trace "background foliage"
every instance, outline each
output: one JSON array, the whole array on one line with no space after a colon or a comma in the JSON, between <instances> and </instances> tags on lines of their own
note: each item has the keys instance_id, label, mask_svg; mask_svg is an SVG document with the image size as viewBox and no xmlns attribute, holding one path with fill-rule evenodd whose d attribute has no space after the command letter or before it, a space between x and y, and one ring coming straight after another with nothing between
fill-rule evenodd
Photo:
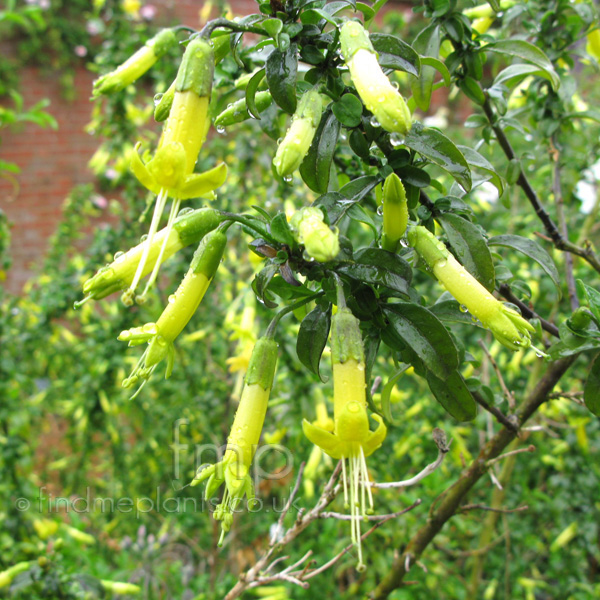
<instances>
[{"instance_id":1,"label":"background foliage","mask_svg":"<svg viewBox=\"0 0 600 600\"><path fill-rule=\"evenodd\" d=\"M173 471L174 426L182 418L181 444L223 443L234 411L237 374L229 371L227 359L238 352L239 315L260 260L248 250L249 237L237 232L212 288L178 344L177 367L168 381L156 376L135 402L119 386L138 357L115 338L131 325L155 320L174 284L184 273L192 253L189 248L164 266L161 288L147 305L128 310L112 299L73 310L82 282L116 252L134 245L148 226L136 218L148 201L127 171L127 154L136 140L156 141L149 91L165 91L177 66L166 56L141 86L131 87L98 105L90 128L106 140L92 160L98 185L77 188L65 202L64 217L38 275L21 296L3 295L0 340L0 434L1 496L0 570L29 559L36 564L0 593L12 598L78 598L111 595L99 580L135 581L145 598L221 598L267 542L273 514L241 515L223 550L216 549L217 528L207 514L183 508L174 513L145 509L144 498L200 500L200 490L185 486L194 474L194 454L185 451L179 478ZM597 61L585 51L585 36L596 19L593 4L539 1L510 7L483 38L474 35L454 3L434 1L415 7L416 18L407 24L392 11L381 22L382 31L395 33L424 55L437 36L451 84L445 104L427 118L458 145L476 149L495 168L474 168L474 183L491 179L494 184L476 185L466 196L442 168L417 162L405 167L403 179L427 194L423 203L412 202L412 217L432 227L436 216L454 247L452 222L493 236L520 235L536 240L553 256L557 278L548 263L491 243L496 277L546 319L559 324L565 340L571 308L564 273L565 254L554 250L515 179L517 159L543 202L555 201L559 180L571 240L597 239L597 161L599 147ZM483 479L469 500L472 504L530 508L514 515L471 510L451 520L410 576L420 584L394 592L394 598L565 598L581 600L599 597L599 422L580 402L558 397L542 406L526 439L537 451L503 461L496 473L504 490ZM430 430L441 426L453 440L450 456L433 475L403 493L382 491L376 496L377 512L391 512L421 497L424 505L376 531L365 544L370 569L359 575L350 556L307 589L272 587L271 598L311 598L315 592L349 598L363 596L386 574L394 554L426 519L429 508L498 425L484 410L470 423L457 423L435 401L424 379L407 371L391 390L388 407L397 423L369 464L374 480L391 481L411 476L436 457ZM19 29L19 61L39 60L39 40L58 39L46 68L71 68L72 47L82 44L105 70L118 64L151 35L152 27L135 20L117 3L98 4L91 13L86 3L70 3L73 14L63 19L59 4L47 10L9 6L2 25ZM270 214L301 207L326 190L309 192L300 180L281 182L270 171L277 140L285 131L286 117L273 106L263 117L212 136L199 168L223 159L231 173L219 196L222 209L242 212L257 204ZM534 387L545 365L533 350L509 353L450 302L441 307L440 288L427 273L414 270L414 284L428 307L435 303L466 353L462 373L470 387L507 413L496 374L477 340L484 340L510 388L519 399ZM295 336L305 312L287 318L280 337L280 362L264 438L292 447L298 465L312 451L299 426L303 416L312 417L315 396L330 395L330 386L307 372L296 354ZM382 174L393 150L383 142L361 161L356 131L376 136L364 117L358 127L348 127L335 158L339 188L360 174ZM337 520L322 520L286 550L298 557L311 548L320 564L347 545L347 527ZM141 514L120 512L50 513L47 496L133 498ZM219 66L214 95L215 115L237 96L230 82L264 60L256 49L240 49L245 69L229 56ZM372 243L380 224L374 193L339 228L358 248ZM506 73L515 51L477 52L478 43L528 39L552 61L550 65L519 61ZM383 381L373 400L382 409L381 390L395 373L400 350L390 342L372 369ZM582 391L593 352L586 353L559 384L562 391ZM429 107L427 86L400 72L399 85L421 110ZM517 156L507 162L485 112L490 103ZM290 478L262 484L259 494L268 502L287 497ZM574 277L597 289L598 277L582 259L574 259ZM359 304L373 302L372 287L364 285L365 269L352 285ZM89 227L99 217L99 198L110 197L111 226ZM263 330L271 312L257 301L254 334ZM327 479L332 465L322 464L313 479L317 490ZM290 299L281 281L266 300ZM83 31L91 22L99 26L93 44ZM584 181L596 196L584 208ZM19 510L19 498L31 502L29 510ZM431 69L430 84L441 78ZM311 506L306 493L299 503ZM327 359L320 366L328 376Z\"/></svg>"}]
</instances>

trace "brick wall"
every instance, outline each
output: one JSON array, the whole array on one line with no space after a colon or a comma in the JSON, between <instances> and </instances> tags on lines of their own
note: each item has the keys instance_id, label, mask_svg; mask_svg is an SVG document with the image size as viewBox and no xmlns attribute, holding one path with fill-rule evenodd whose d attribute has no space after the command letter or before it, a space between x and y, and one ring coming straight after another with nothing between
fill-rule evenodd
<instances>
[{"instance_id":1,"label":"brick wall","mask_svg":"<svg viewBox=\"0 0 600 600\"><path fill-rule=\"evenodd\" d=\"M13 264L5 284L8 290L18 293L35 269L47 246L48 239L59 222L63 200L75 185L93 181L93 176L86 166L99 142L83 130L90 119L92 106L89 100L94 76L82 68L75 73L76 100L69 102L62 98L56 77L41 74L38 69L28 68L22 72L20 88L26 108L47 97L51 103L48 109L58 122L58 130L42 129L32 124L27 124L15 129L2 131L0 158L16 163L22 171L17 177L18 187L16 191L9 180L0 178L0 206L7 214L12 224L11 252ZM159 0L153 3L157 11L155 19L159 23L170 23L178 21L193 27L199 27L199 12L203 4L197 0ZM244 15L257 11L255 0L235 0L232 4L235 14Z\"/></svg>"}]
</instances>

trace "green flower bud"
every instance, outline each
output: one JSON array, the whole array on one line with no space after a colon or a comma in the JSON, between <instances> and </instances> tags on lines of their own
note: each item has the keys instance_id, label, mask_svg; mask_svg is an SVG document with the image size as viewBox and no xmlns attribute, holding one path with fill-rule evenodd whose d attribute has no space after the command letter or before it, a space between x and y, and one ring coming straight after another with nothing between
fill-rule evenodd
<instances>
[{"instance_id":1,"label":"green flower bud","mask_svg":"<svg viewBox=\"0 0 600 600\"><path fill-rule=\"evenodd\" d=\"M365 105L385 130L389 132L404 135L409 131L412 121L411 113L402 96L383 72L378 62L377 57L367 33L361 24L356 21L348 21L342 27L340 33L341 48L345 63L349 70L352 81L360 97Z\"/></svg>"},{"instance_id":2,"label":"green flower bud","mask_svg":"<svg viewBox=\"0 0 600 600\"><path fill-rule=\"evenodd\" d=\"M489 329L500 343L513 350L530 347L531 343L530 333L535 332L534 327L519 314L499 301L466 270L437 238L424 227L419 226L411 229L408 234L409 243L426 263L438 280L459 303L467 308L473 316L480 320L483 326Z\"/></svg>"},{"instance_id":3,"label":"green flower bud","mask_svg":"<svg viewBox=\"0 0 600 600\"><path fill-rule=\"evenodd\" d=\"M165 228L160 231L153 237L146 263L141 276L145 277L153 270L163 243L166 237L165 249L161 260L161 264L182 248L193 243L197 243L209 232L215 229L222 220L220 213L214 209L204 208L185 213L176 219L170 232ZM100 270L83 284L83 292L87 295L83 300L75 304L76 307L91 299L99 300L117 291L125 289L132 283L138 265L148 241L146 240L125 253L117 253L113 262Z\"/></svg>"},{"instance_id":4,"label":"green flower bud","mask_svg":"<svg viewBox=\"0 0 600 600\"><path fill-rule=\"evenodd\" d=\"M399 177L395 173L391 173L386 179L383 186L383 230L381 244L383 249L393 252L397 251L400 240L405 233L408 222L408 209L405 189Z\"/></svg>"},{"instance_id":5,"label":"green flower bud","mask_svg":"<svg viewBox=\"0 0 600 600\"><path fill-rule=\"evenodd\" d=\"M24 561L16 564L4 571L0 572L0 588L5 587L11 584L13 580L18 574L23 572L29 569L32 565L34 561Z\"/></svg>"},{"instance_id":6,"label":"green flower bud","mask_svg":"<svg viewBox=\"0 0 600 600\"><path fill-rule=\"evenodd\" d=\"M123 595L130 594L139 594L141 590L140 586L133 584L124 582L120 582L105 580L101 580L101 584L103 588L112 593L117 594Z\"/></svg>"},{"instance_id":7,"label":"green flower bud","mask_svg":"<svg viewBox=\"0 0 600 600\"><path fill-rule=\"evenodd\" d=\"M214 123L216 127L224 127L239 123L251 118L247 108L246 99L243 98L230 105L215 118ZM272 102L272 97L269 91L257 92L255 96L256 109L260 112L264 111Z\"/></svg>"},{"instance_id":8,"label":"green flower bud","mask_svg":"<svg viewBox=\"0 0 600 600\"><path fill-rule=\"evenodd\" d=\"M360 364L365 362L363 343L358 320L348 308L339 308L337 312L333 315L331 323L331 338L330 343L332 364L343 364L349 360L353 360Z\"/></svg>"},{"instance_id":9,"label":"green flower bud","mask_svg":"<svg viewBox=\"0 0 600 600\"><path fill-rule=\"evenodd\" d=\"M292 118L291 124L277 150L273 163L279 176L284 177L291 175L299 167L307 153L316 132L322 114L322 102L319 92L312 90L304 94Z\"/></svg>"},{"instance_id":10,"label":"green flower bud","mask_svg":"<svg viewBox=\"0 0 600 600\"><path fill-rule=\"evenodd\" d=\"M587 329L591 322L592 318L592 314L588 308L584 307L580 307L574 311L570 319L569 320L569 324L573 330L578 331Z\"/></svg>"},{"instance_id":11,"label":"green flower bud","mask_svg":"<svg viewBox=\"0 0 600 600\"><path fill-rule=\"evenodd\" d=\"M321 210L315 207L307 207L296 212L289 223L297 243L303 244L308 255L319 262L327 262L335 259L340 250L338 236L337 232L332 231L324 222L324 216Z\"/></svg>"},{"instance_id":12,"label":"green flower bud","mask_svg":"<svg viewBox=\"0 0 600 600\"><path fill-rule=\"evenodd\" d=\"M161 122L168 118L170 113L174 98L175 92L175 80L173 82L165 93L155 96L154 101L155 101L154 118L156 122Z\"/></svg>"},{"instance_id":13,"label":"green flower bud","mask_svg":"<svg viewBox=\"0 0 600 600\"><path fill-rule=\"evenodd\" d=\"M93 85L93 95L107 94L115 92L123 89L135 81L149 70L156 62L161 57L172 47L177 44L175 33L172 29L163 29L152 38L146 42L144 46L138 50L126 61L114 71L104 75L95 81Z\"/></svg>"}]
</instances>

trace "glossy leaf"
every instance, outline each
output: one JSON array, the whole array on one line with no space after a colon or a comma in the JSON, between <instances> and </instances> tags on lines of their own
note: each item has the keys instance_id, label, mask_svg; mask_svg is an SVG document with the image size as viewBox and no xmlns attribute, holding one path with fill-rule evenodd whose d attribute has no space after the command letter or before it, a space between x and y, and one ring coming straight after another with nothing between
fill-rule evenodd
<instances>
[{"instance_id":1,"label":"glossy leaf","mask_svg":"<svg viewBox=\"0 0 600 600\"><path fill-rule=\"evenodd\" d=\"M326 192L328 188L331 170L331 166L340 130L340 123L331 111L326 111L322 117L308 152L300 167L300 173L307 186L314 191L322 194Z\"/></svg>"},{"instance_id":2,"label":"glossy leaf","mask_svg":"<svg viewBox=\"0 0 600 600\"><path fill-rule=\"evenodd\" d=\"M469 221L457 215L450 213L445 213L437 219L443 227L448 239L459 262L489 291L493 291L495 284L495 271L493 261L485 239L479 228Z\"/></svg>"},{"instance_id":3,"label":"glossy leaf","mask_svg":"<svg viewBox=\"0 0 600 600\"><path fill-rule=\"evenodd\" d=\"M320 360L328 338L331 320L331 311L329 306L326 310L318 304L302 321L297 338L296 349L299 360L312 372L319 376L322 381L327 381L321 375L319 370Z\"/></svg>"},{"instance_id":4,"label":"glossy leaf","mask_svg":"<svg viewBox=\"0 0 600 600\"><path fill-rule=\"evenodd\" d=\"M413 81L411 86L413 97L418 108L426 112L429 108L436 70L434 67L422 65L420 75ZM440 41L440 30L438 25L431 24L418 34L413 43L413 48L422 56L430 56L437 59L439 55Z\"/></svg>"},{"instance_id":5,"label":"glossy leaf","mask_svg":"<svg viewBox=\"0 0 600 600\"><path fill-rule=\"evenodd\" d=\"M503 54L519 58L535 65L545 72L552 85L555 90L560 86L560 79L554 69L552 63L543 51L536 46L526 41L522 40L511 39L509 40L501 40L489 43L483 47L483 51Z\"/></svg>"},{"instance_id":6,"label":"glossy leaf","mask_svg":"<svg viewBox=\"0 0 600 600\"><path fill-rule=\"evenodd\" d=\"M296 108L296 98L297 60L297 49L294 43L287 50L283 52L277 48L273 50L267 59L266 64L266 74L268 85L275 103L288 113L293 114Z\"/></svg>"},{"instance_id":7,"label":"glossy leaf","mask_svg":"<svg viewBox=\"0 0 600 600\"><path fill-rule=\"evenodd\" d=\"M437 129L425 127L415 122L406 137L404 143L409 147L445 170L468 192L471 188L471 175L467 160L455 144Z\"/></svg>"},{"instance_id":8,"label":"glossy leaf","mask_svg":"<svg viewBox=\"0 0 600 600\"><path fill-rule=\"evenodd\" d=\"M408 289L412 276L412 270L406 261L397 255L378 248L366 248L357 252L354 257L354 264L342 266L338 271L360 282L382 285L408 297Z\"/></svg>"},{"instance_id":9,"label":"glossy leaf","mask_svg":"<svg viewBox=\"0 0 600 600\"><path fill-rule=\"evenodd\" d=\"M437 377L430 371L428 371L426 377L429 387L436 399L448 413L458 421L466 421L473 420L477 414L477 405L462 376L458 371L454 371L444 380Z\"/></svg>"},{"instance_id":10,"label":"glossy leaf","mask_svg":"<svg viewBox=\"0 0 600 600\"><path fill-rule=\"evenodd\" d=\"M383 67L403 71L415 76L419 76L421 65L418 53L409 45L404 42L394 35L378 33L371 33L369 37L374 47L378 54L378 62Z\"/></svg>"},{"instance_id":11,"label":"glossy leaf","mask_svg":"<svg viewBox=\"0 0 600 600\"><path fill-rule=\"evenodd\" d=\"M600 417L600 355L597 355L592 364L584 389L584 401L586 406L595 416Z\"/></svg>"},{"instance_id":12,"label":"glossy leaf","mask_svg":"<svg viewBox=\"0 0 600 600\"><path fill-rule=\"evenodd\" d=\"M556 266L548 252L535 241L516 235L507 234L493 237L488 240L488 246L502 246L511 248L517 250L537 262L542 268L551 278L555 285L560 296L561 292L560 283L560 276Z\"/></svg>"},{"instance_id":13,"label":"glossy leaf","mask_svg":"<svg viewBox=\"0 0 600 600\"><path fill-rule=\"evenodd\" d=\"M424 365L438 377L445 379L458 368L459 361L458 351L451 336L443 324L427 309L419 305L408 302L396 302L383 307L392 329L417 356L423 361Z\"/></svg>"}]
</instances>

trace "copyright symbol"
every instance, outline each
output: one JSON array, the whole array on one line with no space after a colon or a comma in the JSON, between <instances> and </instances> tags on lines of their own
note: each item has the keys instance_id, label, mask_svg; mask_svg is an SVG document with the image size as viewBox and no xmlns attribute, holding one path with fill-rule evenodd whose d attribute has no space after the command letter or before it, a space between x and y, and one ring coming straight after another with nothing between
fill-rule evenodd
<instances>
[{"instance_id":1,"label":"copyright symbol","mask_svg":"<svg viewBox=\"0 0 600 600\"><path fill-rule=\"evenodd\" d=\"M24 511L28 510L30 506L30 502L28 499L24 498L18 498L15 503L15 507L20 511Z\"/></svg>"}]
</instances>

